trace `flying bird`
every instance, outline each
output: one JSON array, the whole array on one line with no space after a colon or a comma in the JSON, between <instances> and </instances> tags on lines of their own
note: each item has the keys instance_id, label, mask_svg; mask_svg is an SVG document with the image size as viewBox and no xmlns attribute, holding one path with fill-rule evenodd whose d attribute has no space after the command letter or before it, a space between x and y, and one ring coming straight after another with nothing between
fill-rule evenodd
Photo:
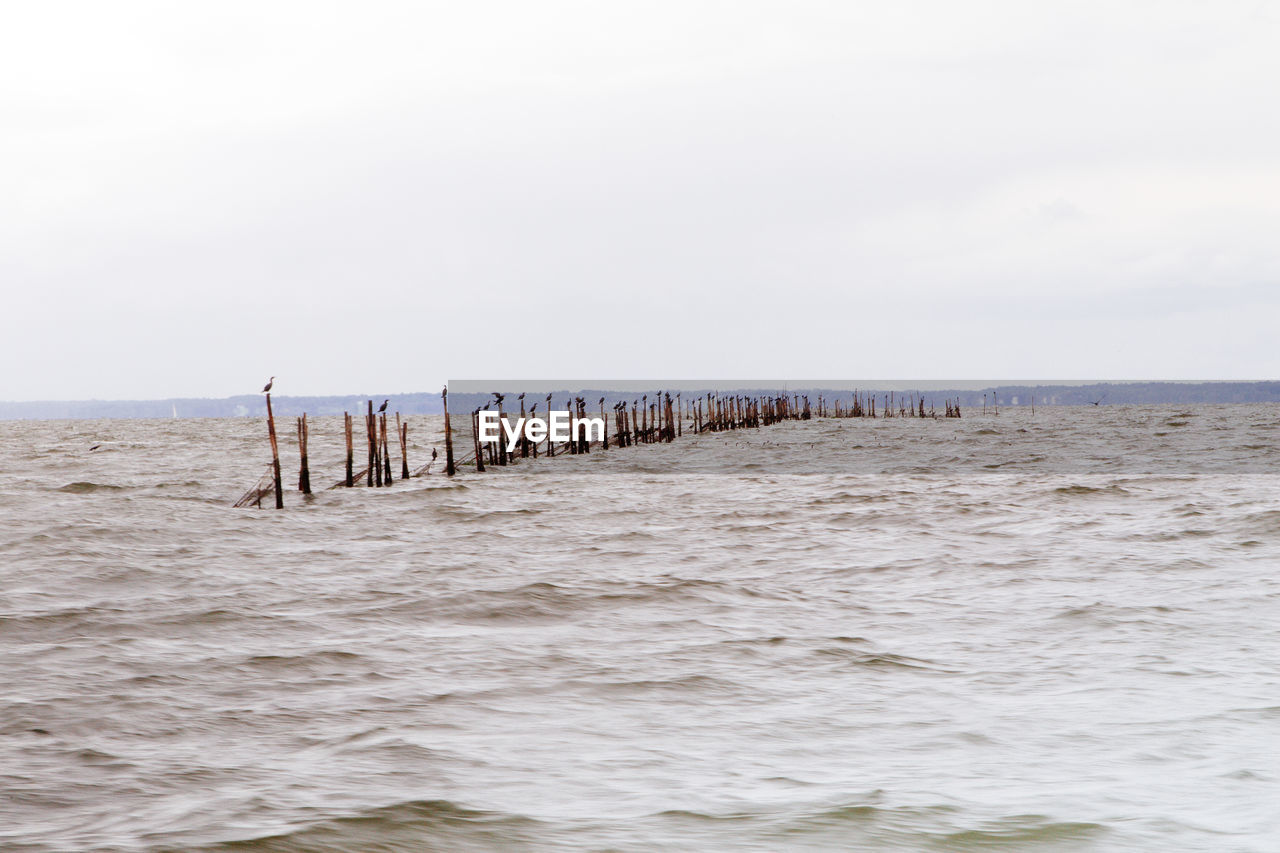
<instances>
[{"instance_id":1,"label":"flying bird","mask_svg":"<svg viewBox=\"0 0 1280 853\"><path fill-rule=\"evenodd\" d=\"M262 393L269 393L273 385L274 380L275 376L272 376L262 389Z\"/></svg>"}]
</instances>

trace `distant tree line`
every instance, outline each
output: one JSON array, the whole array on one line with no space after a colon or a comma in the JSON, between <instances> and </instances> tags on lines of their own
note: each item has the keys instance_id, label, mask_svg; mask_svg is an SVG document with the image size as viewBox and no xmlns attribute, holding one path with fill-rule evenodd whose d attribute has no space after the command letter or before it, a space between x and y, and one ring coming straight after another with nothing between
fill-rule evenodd
<instances>
[{"instance_id":1,"label":"distant tree line","mask_svg":"<svg viewBox=\"0 0 1280 853\"><path fill-rule=\"evenodd\" d=\"M944 400L959 400L962 406L970 408L993 402L1001 406L1056 405L1225 404L1280 402L1280 381L1231 382L1106 382L1083 385L1003 385L979 389L912 389L870 392L880 401L891 393L898 397L915 395L941 408ZM265 400L261 395L243 395L226 398L174 398L161 400L0 402L0 419L75 419L197 417L266 417ZM273 396L273 409L278 416L356 414L363 411L371 398L376 406L390 398L389 410L408 415L438 414L443 411L439 392L417 392L405 394L363 394L340 396ZM567 400L579 397L586 399L588 411L598 411L601 396L607 411L616 403L638 400L645 392L621 392L604 389L563 389L552 392L552 408L563 408ZM756 388L730 389L745 396L807 395L814 404L820 395L829 400L850 399L853 391L822 388ZM494 401L490 394L451 394L450 410L464 414ZM526 408L537 402L540 413L546 411L546 391L526 393ZM725 388L680 391L683 400L690 401ZM502 406L508 411L519 411L518 394L508 393ZM669 389L655 388L648 392L652 403L655 393Z\"/></svg>"}]
</instances>

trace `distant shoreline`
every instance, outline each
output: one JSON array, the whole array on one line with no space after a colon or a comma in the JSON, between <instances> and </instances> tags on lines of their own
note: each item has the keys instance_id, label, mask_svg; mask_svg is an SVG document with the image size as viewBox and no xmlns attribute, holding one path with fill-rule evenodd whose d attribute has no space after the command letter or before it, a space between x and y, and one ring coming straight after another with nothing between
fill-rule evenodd
<instances>
[{"instance_id":1,"label":"distant shoreline","mask_svg":"<svg viewBox=\"0 0 1280 853\"><path fill-rule=\"evenodd\" d=\"M935 388L923 383L893 387L881 380L860 386L864 392L871 389L876 397L916 395L941 407L944 400L957 400L967 409L993 401L1000 406L1036 406L1269 403L1280 402L1280 381L1175 381L1018 384L992 384L982 388L973 382L956 382L957 388ZM265 417L265 402L261 394L219 398L170 398L158 400L0 402L0 420L114 419L224 417ZM439 414L443 411L439 392L417 392L402 394L333 395L323 396L272 396L277 416L309 415L313 417L363 411L368 401L392 400L391 410L407 415ZM660 380L646 392L638 382L619 382L613 389L602 387L565 387L553 381L542 384L530 381L513 382L509 388L497 382L492 390L506 392L511 400L524 390L531 404L551 393L556 404L571 396L582 396L594 405L603 396L609 404L662 390L675 390L676 385L664 386ZM696 380L677 383L686 400L714 391L741 391L742 395L783 394L808 395L815 403L819 395L829 400L848 399L857 383L831 381L831 385L784 383L770 385L726 382L698 389ZM480 383L458 382L450 394L451 411L468 411L490 401L489 393L465 393Z\"/></svg>"}]
</instances>

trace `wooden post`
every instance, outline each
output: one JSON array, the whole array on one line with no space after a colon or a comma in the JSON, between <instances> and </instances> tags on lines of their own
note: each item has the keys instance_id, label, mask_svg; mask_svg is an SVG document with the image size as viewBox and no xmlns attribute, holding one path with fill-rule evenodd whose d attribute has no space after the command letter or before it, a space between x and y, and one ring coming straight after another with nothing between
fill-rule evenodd
<instances>
[{"instance_id":1,"label":"wooden post","mask_svg":"<svg viewBox=\"0 0 1280 853\"><path fill-rule=\"evenodd\" d=\"M410 478L409 467L407 461L407 422L402 424L398 411L395 416L396 418L396 425L402 457L402 465L401 478L406 480Z\"/></svg>"},{"instance_id":2,"label":"wooden post","mask_svg":"<svg viewBox=\"0 0 1280 853\"><path fill-rule=\"evenodd\" d=\"M569 440L565 451L572 454L578 454L579 448L575 427L576 415L576 406L573 400L567 400L565 406L569 413Z\"/></svg>"},{"instance_id":3,"label":"wooden post","mask_svg":"<svg viewBox=\"0 0 1280 853\"><path fill-rule=\"evenodd\" d=\"M305 412L297 421L297 426L300 456L299 490L308 495L312 493L310 482L308 459L308 430Z\"/></svg>"},{"instance_id":4,"label":"wooden post","mask_svg":"<svg viewBox=\"0 0 1280 853\"><path fill-rule=\"evenodd\" d=\"M524 399L526 393L521 393L519 397L521 408L520 418L521 425L519 437L519 445L522 458L529 458L529 442L526 436L524 426L526 416Z\"/></svg>"},{"instance_id":5,"label":"wooden post","mask_svg":"<svg viewBox=\"0 0 1280 853\"><path fill-rule=\"evenodd\" d=\"M273 458L273 476L277 509L283 509L283 500L281 474L278 449L278 445L270 394L266 393L266 399L268 418L269 435Z\"/></svg>"},{"instance_id":6,"label":"wooden post","mask_svg":"<svg viewBox=\"0 0 1280 853\"><path fill-rule=\"evenodd\" d=\"M531 452L533 459L538 457L538 441L530 442L525 438L526 446ZM536 418L537 403L532 403L530 411L530 417Z\"/></svg>"},{"instance_id":7,"label":"wooden post","mask_svg":"<svg viewBox=\"0 0 1280 853\"><path fill-rule=\"evenodd\" d=\"M554 446L551 439L551 430L548 428L546 440L547 444L546 454L549 458L554 456ZM552 395L548 394L546 397L546 403L548 423L550 423L552 408Z\"/></svg>"},{"instance_id":8,"label":"wooden post","mask_svg":"<svg viewBox=\"0 0 1280 853\"><path fill-rule=\"evenodd\" d=\"M497 448L498 460L498 465L503 466L507 465L507 454L504 433L502 426L505 422L505 413L502 407L504 395L500 394L495 394L499 418L499 436Z\"/></svg>"},{"instance_id":9,"label":"wooden post","mask_svg":"<svg viewBox=\"0 0 1280 853\"><path fill-rule=\"evenodd\" d=\"M447 402L447 385L442 391L442 399L444 411L444 420L446 455L446 475L450 477L455 476L455 468L453 446L450 419Z\"/></svg>"},{"instance_id":10,"label":"wooden post","mask_svg":"<svg viewBox=\"0 0 1280 853\"><path fill-rule=\"evenodd\" d=\"M600 416L601 420L604 425L602 441L602 449L607 451L609 446L608 443L608 424L605 417L604 406L604 397L601 397L599 402L600 406Z\"/></svg>"},{"instance_id":11,"label":"wooden post","mask_svg":"<svg viewBox=\"0 0 1280 853\"><path fill-rule=\"evenodd\" d=\"M388 487L392 485L392 474L387 434L387 415L383 412L380 417L380 443L383 473L383 480L382 485Z\"/></svg>"},{"instance_id":12,"label":"wooden post","mask_svg":"<svg viewBox=\"0 0 1280 853\"><path fill-rule=\"evenodd\" d=\"M353 487L353 450L352 419L349 413L344 412L344 428L346 445L345 480L345 485L349 488Z\"/></svg>"},{"instance_id":13,"label":"wooden post","mask_svg":"<svg viewBox=\"0 0 1280 853\"><path fill-rule=\"evenodd\" d=\"M479 440L478 431L478 419L479 411L478 407L472 414L473 442L475 453L476 468L478 473L483 473L485 470L481 445Z\"/></svg>"},{"instance_id":14,"label":"wooden post","mask_svg":"<svg viewBox=\"0 0 1280 853\"><path fill-rule=\"evenodd\" d=\"M375 458L376 439L372 403L369 399L366 417L366 436L368 456L367 481L367 487L373 487L375 483L375 472L378 468Z\"/></svg>"}]
</instances>

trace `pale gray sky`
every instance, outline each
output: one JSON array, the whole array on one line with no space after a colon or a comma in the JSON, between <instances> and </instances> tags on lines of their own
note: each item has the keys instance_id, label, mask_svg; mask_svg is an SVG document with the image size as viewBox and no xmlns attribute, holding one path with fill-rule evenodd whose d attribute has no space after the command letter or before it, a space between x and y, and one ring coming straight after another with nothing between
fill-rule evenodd
<instances>
[{"instance_id":1,"label":"pale gray sky","mask_svg":"<svg viewBox=\"0 0 1280 853\"><path fill-rule=\"evenodd\" d=\"M451 377L896 377L1273 378L1280 374L1280 109L1280 13L1269 3L687 2L603 3L6 3L0 16L0 354L0 399L217 396L256 391L272 373L282 394L432 389Z\"/></svg>"}]
</instances>

